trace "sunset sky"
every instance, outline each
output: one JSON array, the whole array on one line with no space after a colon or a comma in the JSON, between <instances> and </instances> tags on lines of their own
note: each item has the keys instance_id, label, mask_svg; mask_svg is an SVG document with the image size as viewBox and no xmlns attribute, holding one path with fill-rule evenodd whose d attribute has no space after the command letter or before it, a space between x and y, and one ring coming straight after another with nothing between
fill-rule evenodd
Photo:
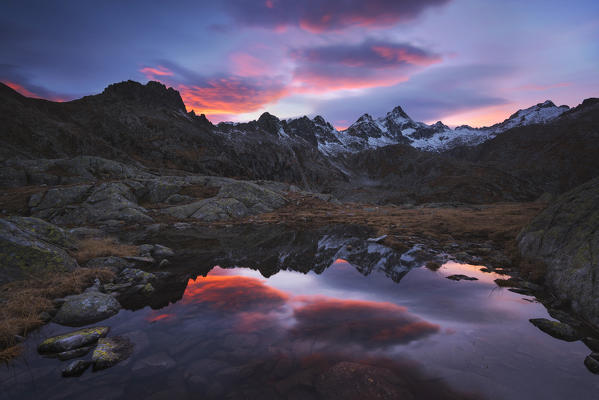
<instances>
[{"instance_id":1,"label":"sunset sky","mask_svg":"<svg viewBox=\"0 0 599 400\"><path fill-rule=\"evenodd\" d=\"M452 0L405 1L401 0L302 0L142 1L50 1L8 0L0 2L0 80L28 96L59 100L68 100L101 92L108 84L129 79L138 81L157 80L180 91L188 110L206 114L212 122L250 120L267 111L282 118L320 114L339 128L347 127L365 112L378 117L400 104L412 118L428 122L443 120L448 126L466 123L477 126L500 122L516 110L551 98L556 104L578 105L584 98L599 96L599 2L595 0L570 2L547 0L514 1Z\"/></svg>"}]
</instances>

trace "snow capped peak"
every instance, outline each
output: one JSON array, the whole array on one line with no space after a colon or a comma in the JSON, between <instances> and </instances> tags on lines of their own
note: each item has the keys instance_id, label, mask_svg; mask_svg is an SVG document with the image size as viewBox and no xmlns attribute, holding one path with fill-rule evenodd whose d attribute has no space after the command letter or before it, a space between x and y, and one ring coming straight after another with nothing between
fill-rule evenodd
<instances>
[{"instance_id":1,"label":"snow capped peak","mask_svg":"<svg viewBox=\"0 0 599 400\"><path fill-rule=\"evenodd\" d=\"M356 123L365 122L373 122L373 119L371 115L367 113L366 113L361 116L360 116L356 122Z\"/></svg>"},{"instance_id":2,"label":"snow capped peak","mask_svg":"<svg viewBox=\"0 0 599 400\"><path fill-rule=\"evenodd\" d=\"M553 107L555 107L555 104L550 100L546 100L546 101L542 103L538 103L536 106L540 108Z\"/></svg>"},{"instance_id":3,"label":"snow capped peak","mask_svg":"<svg viewBox=\"0 0 599 400\"><path fill-rule=\"evenodd\" d=\"M299 141L316 146L321 153L331 156L391 145L404 144L426 151L443 151L459 146L474 146L493 138L499 134L512 128L532 124L546 123L556 118L569 109L568 106L556 106L550 99L527 108L519 110L504 121L490 127L476 128L466 125L462 125L452 129L440 121L430 125L412 120L399 105L383 116L375 119L368 112L362 115L345 130L340 132L321 116L317 115L311 119L305 116L298 118L292 118L281 121L277 117L265 112L257 120L248 124L270 133L290 143ZM238 128L234 125L221 123L217 126L226 134Z\"/></svg>"},{"instance_id":4,"label":"snow capped peak","mask_svg":"<svg viewBox=\"0 0 599 400\"><path fill-rule=\"evenodd\" d=\"M387 113L387 117L391 117L396 118L400 117L406 120L411 120L411 119L408 115L400 106L396 106L393 110Z\"/></svg>"},{"instance_id":5,"label":"snow capped peak","mask_svg":"<svg viewBox=\"0 0 599 400\"><path fill-rule=\"evenodd\" d=\"M537 104L528 108L519 110L501 123L489 127L498 133L515 127L546 122L556 118L569 109L569 106L561 106L557 107L551 100L546 100L545 102Z\"/></svg>"}]
</instances>

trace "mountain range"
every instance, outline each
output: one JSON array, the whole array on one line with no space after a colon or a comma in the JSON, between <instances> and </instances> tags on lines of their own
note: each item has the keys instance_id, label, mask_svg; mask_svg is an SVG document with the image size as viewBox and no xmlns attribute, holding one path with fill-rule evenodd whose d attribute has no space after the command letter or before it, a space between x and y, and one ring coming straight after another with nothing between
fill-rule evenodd
<instances>
[{"instance_id":1,"label":"mountain range","mask_svg":"<svg viewBox=\"0 0 599 400\"><path fill-rule=\"evenodd\" d=\"M251 122L213 124L203 115L188 112L178 92L152 80L145 85L132 81L109 85L102 93L63 103L24 97L5 85L0 85L0 122L3 126L0 155L4 169L1 185L9 185L13 160L65 158L81 155L94 155L157 171L181 174L194 173L250 179L262 179L292 183L304 188L331 193L342 199L376 202L479 202L534 199L544 193L557 194L576 186L599 172L599 162L595 155L599 149L599 99L587 99L578 107L557 106L549 100L516 112L503 122L485 128L473 128L465 125L452 129L440 122L430 125L414 120L399 106L378 119L365 114L345 130L338 131L321 116L280 119L268 113Z\"/></svg>"}]
</instances>

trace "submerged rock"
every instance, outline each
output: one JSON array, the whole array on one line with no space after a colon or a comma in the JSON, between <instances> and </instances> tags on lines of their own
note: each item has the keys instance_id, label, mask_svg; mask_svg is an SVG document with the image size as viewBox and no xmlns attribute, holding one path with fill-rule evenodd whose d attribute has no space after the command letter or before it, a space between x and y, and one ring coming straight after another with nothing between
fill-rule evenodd
<instances>
[{"instance_id":1,"label":"submerged rock","mask_svg":"<svg viewBox=\"0 0 599 400\"><path fill-rule=\"evenodd\" d=\"M136 362L132 368L132 372L138 375L145 376L163 372L175 366L176 362L165 352L157 353Z\"/></svg>"},{"instance_id":2,"label":"submerged rock","mask_svg":"<svg viewBox=\"0 0 599 400\"><path fill-rule=\"evenodd\" d=\"M92 355L93 369L95 371L109 368L126 359L132 354L133 346L127 337L116 337L99 339L96 347Z\"/></svg>"},{"instance_id":3,"label":"submerged rock","mask_svg":"<svg viewBox=\"0 0 599 400\"><path fill-rule=\"evenodd\" d=\"M576 329L569 325L564 323L549 320L545 318L529 319L529 321L535 326L544 332L558 339L566 341L576 341L582 339L583 336Z\"/></svg>"},{"instance_id":4,"label":"submerged rock","mask_svg":"<svg viewBox=\"0 0 599 400\"><path fill-rule=\"evenodd\" d=\"M446 278L451 280L458 281L463 280L474 281L478 280L478 278L466 276L467 275L457 274L455 275L451 275L446 277Z\"/></svg>"},{"instance_id":5,"label":"submerged rock","mask_svg":"<svg viewBox=\"0 0 599 400\"><path fill-rule=\"evenodd\" d=\"M367 365L351 362L340 362L327 370L317 378L315 386L317 391L323 398L335 400L370 399L395 399L410 400L415 397L405 388L405 382L389 369Z\"/></svg>"},{"instance_id":6,"label":"submerged rock","mask_svg":"<svg viewBox=\"0 0 599 400\"><path fill-rule=\"evenodd\" d=\"M118 301L112 296L95 291L87 291L81 294L66 297L64 302L58 311L53 321L61 325L74 326L79 326L100 321L117 314L121 307Z\"/></svg>"},{"instance_id":7,"label":"submerged rock","mask_svg":"<svg viewBox=\"0 0 599 400\"><path fill-rule=\"evenodd\" d=\"M599 353L593 353L591 354L585 358L584 363L588 370L593 373L595 374L599 374Z\"/></svg>"},{"instance_id":8,"label":"submerged rock","mask_svg":"<svg viewBox=\"0 0 599 400\"><path fill-rule=\"evenodd\" d=\"M101 338L105 337L108 334L110 327L93 327L91 328L86 328L65 334L45 339L38 347L38 351L41 353L61 353L69 351L93 344Z\"/></svg>"},{"instance_id":9,"label":"submerged rock","mask_svg":"<svg viewBox=\"0 0 599 400\"><path fill-rule=\"evenodd\" d=\"M76 377L81 375L91 365L91 361L81 360L77 360L68 364L62 371L62 377Z\"/></svg>"}]
</instances>

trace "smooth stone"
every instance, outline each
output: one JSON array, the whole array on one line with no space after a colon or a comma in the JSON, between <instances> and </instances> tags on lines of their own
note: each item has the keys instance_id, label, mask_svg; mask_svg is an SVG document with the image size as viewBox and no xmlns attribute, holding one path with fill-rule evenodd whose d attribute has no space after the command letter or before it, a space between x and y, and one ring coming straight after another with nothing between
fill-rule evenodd
<instances>
[{"instance_id":1,"label":"smooth stone","mask_svg":"<svg viewBox=\"0 0 599 400\"><path fill-rule=\"evenodd\" d=\"M68 364L62 371L62 377L76 377L81 375L91 365L91 361L81 360L77 360Z\"/></svg>"},{"instance_id":2,"label":"smooth stone","mask_svg":"<svg viewBox=\"0 0 599 400\"><path fill-rule=\"evenodd\" d=\"M529 319L529 321L535 326L544 332L558 339L571 342L576 341L582 339L582 335L575 329L571 326L567 324L559 322L549 320L545 318Z\"/></svg>"},{"instance_id":3,"label":"smooth stone","mask_svg":"<svg viewBox=\"0 0 599 400\"><path fill-rule=\"evenodd\" d=\"M593 353L591 354L585 358L584 363L588 370L593 373L595 374L599 374L599 353Z\"/></svg>"},{"instance_id":4,"label":"smooth stone","mask_svg":"<svg viewBox=\"0 0 599 400\"><path fill-rule=\"evenodd\" d=\"M66 297L64 303L60 308L54 318L54 322L62 325L73 326L80 326L100 321L110 317L118 313L121 307L118 301L112 296L99 292L91 291L76 295Z\"/></svg>"},{"instance_id":5,"label":"smooth stone","mask_svg":"<svg viewBox=\"0 0 599 400\"><path fill-rule=\"evenodd\" d=\"M592 337L587 337L583 339L582 338L583 343L592 351L595 352L599 352L599 339Z\"/></svg>"},{"instance_id":6,"label":"smooth stone","mask_svg":"<svg viewBox=\"0 0 599 400\"><path fill-rule=\"evenodd\" d=\"M38 347L38 351L41 353L60 353L86 346L94 343L108 334L110 327L93 327L79 330L65 334L45 339Z\"/></svg>"},{"instance_id":7,"label":"smooth stone","mask_svg":"<svg viewBox=\"0 0 599 400\"><path fill-rule=\"evenodd\" d=\"M76 349L63 352L57 354L57 357L62 361L70 360L71 359L81 357L87 354L91 351L93 347L91 346L85 346L87 347L83 347Z\"/></svg>"}]
</instances>

